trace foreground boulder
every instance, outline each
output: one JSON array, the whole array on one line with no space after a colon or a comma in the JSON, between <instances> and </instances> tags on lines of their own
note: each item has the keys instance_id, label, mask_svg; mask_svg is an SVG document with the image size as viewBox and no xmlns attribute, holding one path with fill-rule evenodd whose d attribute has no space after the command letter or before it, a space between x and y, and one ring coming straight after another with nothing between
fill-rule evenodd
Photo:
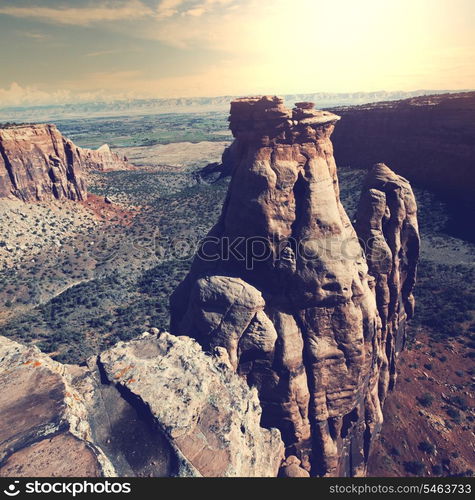
<instances>
[{"instance_id":1,"label":"foreground boulder","mask_svg":"<svg viewBox=\"0 0 475 500\"><path fill-rule=\"evenodd\" d=\"M363 198L375 187L386 194L389 223L383 222L378 235L386 243L390 265L382 270L370 251L370 271L362 245L340 201L338 181L330 136L340 117L328 112L315 110L312 103L298 103L293 110L287 109L280 97L239 98L231 103L230 126L235 138L232 148L232 179L219 221L202 243L188 275L171 297L171 330L173 334L193 336L205 349L226 348L233 369L258 390L263 412L262 425L280 428L286 448L286 459L280 473L285 476L363 476L371 446L382 425L382 405L392 376L398 347L394 347L404 336L405 318L398 303L411 304L418 250L418 239L414 197L408 184L395 176L393 188L368 179ZM377 217L372 209L365 209L364 201L358 217L358 225L366 239L368 225ZM385 285L390 293L386 309L382 296Z\"/></svg>"},{"instance_id":2,"label":"foreground boulder","mask_svg":"<svg viewBox=\"0 0 475 500\"><path fill-rule=\"evenodd\" d=\"M78 389L76 382L90 378L87 369L57 363L34 347L25 347L4 337L0 337L0 420L2 424L0 431L0 476L101 476L114 474L114 468L99 448L92 443L92 431L87 418L87 410L85 398Z\"/></svg>"},{"instance_id":3,"label":"foreground boulder","mask_svg":"<svg viewBox=\"0 0 475 500\"><path fill-rule=\"evenodd\" d=\"M276 476L283 457L283 444L276 429L268 430L260 427L261 410L256 390L251 388L230 369L226 351L218 349L212 357L205 355L197 341L164 333L158 338L149 335L127 343L121 343L100 355L99 361L107 377L122 393L144 405L174 448L196 474L209 477L250 476Z\"/></svg>"},{"instance_id":4,"label":"foreground boulder","mask_svg":"<svg viewBox=\"0 0 475 500\"><path fill-rule=\"evenodd\" d=\"M0 431L0 476L276 476L283 457L283 444L278 431L259 427L261 412L257 392L253 390L229 368L229 361L224 351L217 350L214 356L207 356L195 341L163 333L160 337L148 334L127 343L121 343L90 362L88 368L57 363L34 347L26 347L0 336L0 420L5 423Z\"/></svg>"}]
</instances>

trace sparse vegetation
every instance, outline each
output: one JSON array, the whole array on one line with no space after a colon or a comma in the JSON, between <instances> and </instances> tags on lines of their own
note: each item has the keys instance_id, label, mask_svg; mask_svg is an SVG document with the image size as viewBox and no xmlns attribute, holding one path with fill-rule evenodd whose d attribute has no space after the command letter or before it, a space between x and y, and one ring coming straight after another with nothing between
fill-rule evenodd
<instances>
[{"instance_id":1,"label":"sparse vegetation","mask_svg":"<svg viewBox=\"0 0 475 500\"><path fill-rule=\"evenodd\" d=\"M432 466L432 472L434 476L441 476L443 473L443 469L441 465L436 465Z\"/></svg>"},{"instance_id":2,"label":"sparse vegetation","mask_svg":"<svg viewBox=\"0 0 475 500\"><path fill-rule=\"evenodd\" d=\"M223 136L223 132L227 131L228 126L226 113L212 112L203 112L201 113L182 113L154 114L139 116L123 116L103 118L93 118L85 120L60 120L56 122L59 129L62 133L73 140L79 146L96 148L107 142L112 147L149 146L157 144L167 144L175 142L221 141L225 137L230 137L229 133Z\"/></svg>"},{"instance_id":3,"label":"sparse vegetation","mask_svg":"<svg viewBox=\"0 0 475 500\"><path fill-rule=\"evenodd\" d=\"M435 263L425 260L421 260L418 271L418 285L415 292L418 309L414 319L414 324L429 327L432 337L439 341L445 338L458 337L464 333L464 327L460 324L471 319L475 302L475 294L471 284L474 282L475 274L473 266L458 265L453 267Z\"/></svg>"},{"instance_id":4,"label":"sparse vegetation","mask_svg":"<svg viewBox=\"0 0 475 500\"><path fill-rule=\"evenodd\" d=\"M418 461L408 461L404 462L404 467L405 471L412 474L418 476L423 474L425 468L424 464Z\"/></svg>"},{"instance_id":5,"label":"sparse vegetation","mask_svg":"<svg viewBox=\"0 0 475 500\"><path fill-rule=\"evenodd\" d=\"M430 454L434 454L435 450L435 446L431 443L427 441L421 441L418 446L419 449L425 453Z\"/></svg>"},{"instance_id":6,"label":"sparse vegetation","mask_svg":"<svg viewBox=\"0 0 475 500\"><path fill-rule=\"evenodd\" d=\"M420 405L424 407L428 407L432 406L434 399L433 395L430 395L432 394L425 392L427 393L422 394L421 396L417 397L417 400Z\"/></svg>"},{"instance_id":7,"label":"sparse vegetation","mask_svg":"<svg viewBox=\"0 0 475 500\"><path fill-rule=\"evenodd\" d=\"M191 172L168 174L163 173L126 171L101 174L103 181L114 191L127 193L127 206L143 207L124 225L125 218L109 217L98 223L92 224L85 219L70 223L62 230L65 235L70 227L71 237L62 238L53 251L43 252L20 271L9 268L0 273L0 300L7 302L16 313L5 325L9 335L24 342L33 342L60 361L81 362L98 350L121 340L127 340L152 327L168 329L168 297L187 272L199 239L205 235L217 219L227 187L227 180L211 185L195 183ZM65 211L66 218L60 220L45 211L44 225L48 230L53 224L60 225L76 214ZM41 220L34 215L32 221L42 228ZM21 302L27 306L26 311L15 309ZM137 184L137 174L143 175L143 184ZM183 241L187 244L183 254Z\"/></svg>"}]
</instances>

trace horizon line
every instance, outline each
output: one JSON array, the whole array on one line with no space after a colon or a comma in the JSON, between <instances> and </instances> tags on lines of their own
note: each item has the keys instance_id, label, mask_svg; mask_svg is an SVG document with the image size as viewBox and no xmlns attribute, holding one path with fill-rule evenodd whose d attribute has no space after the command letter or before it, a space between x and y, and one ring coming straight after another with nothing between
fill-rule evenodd
<instances>
[{"instance_id":1,"label":"horizon line","mask_svg":"<svg viewBox=\"0 0 475 500\"><path fill-rule=\"evenodd\" d=\"M4 106L0 106L0 110L27 109L37 108L60 107L71 105L85 105L94 103L101 104L110 104L123 102L146 101L167 101L182 100L205 99L226 99L240 97L251 97L272 96L287 97L299 95L325 94L330 95L365 94L392 93L396 93L407 94L416 92L420 92L419 96L426 95L440 95L446 93L459 93L474 92L475 88L468 89L427 89L421 88L412 90L391 90L379 89L381 90L336 92L326 91L303 92L281 93L263 93L233 94L197 96L155 97L120 97L108 99L101 97L89 100L73 100L61 103L39 104L23 104Z\"/></svg>"}]
</instances>

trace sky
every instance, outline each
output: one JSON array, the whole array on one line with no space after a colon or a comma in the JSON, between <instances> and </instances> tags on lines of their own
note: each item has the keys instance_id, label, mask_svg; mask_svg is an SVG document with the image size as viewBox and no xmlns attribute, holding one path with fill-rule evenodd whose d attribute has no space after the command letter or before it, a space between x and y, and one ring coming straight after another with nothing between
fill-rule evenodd
<instances>
[{"instance_id":1,"label":"sky","mask_svg":"<svg viewBox=\"0 0 475 500\"><path fill-rule=\"evenodd\" d=\"M104 99L117 99L326 92L357 92L429 89L475 89L475 0L42 0L0 0L0 106L60 103Z\"/></svg>"}]
</instances>

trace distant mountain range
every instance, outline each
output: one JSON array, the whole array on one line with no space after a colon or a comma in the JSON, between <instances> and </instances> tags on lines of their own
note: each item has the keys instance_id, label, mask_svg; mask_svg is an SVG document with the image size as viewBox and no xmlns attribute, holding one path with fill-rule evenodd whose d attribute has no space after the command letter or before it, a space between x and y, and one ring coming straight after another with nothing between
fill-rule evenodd
<instances>
[{"instance_id":1,"label":"distant mountain range","mask_svg":"<svg viewBox=\"0 0 475 500\"><path fill-rule=\"evenodd\" d=\"M218 97L172 98L164 99L138 99L114 101L101 101L82 103L74 103L57 105L4 107L0 106L0 121L32 122L51 121L70 118L152 114L169 113L204 112L210 111L227 112L229 108L229 102L237 96L220 96ZM357 105L380 101L398 100L418 96L440 94L457 91L439 90L417 90L413 91L385 91L341 93L329 93L323 92L313 93L284 95L285 100L289 106L299 101L310 101L315 102L317 108L325 108L338 106Z\"/></svg>"}]
</instances>

